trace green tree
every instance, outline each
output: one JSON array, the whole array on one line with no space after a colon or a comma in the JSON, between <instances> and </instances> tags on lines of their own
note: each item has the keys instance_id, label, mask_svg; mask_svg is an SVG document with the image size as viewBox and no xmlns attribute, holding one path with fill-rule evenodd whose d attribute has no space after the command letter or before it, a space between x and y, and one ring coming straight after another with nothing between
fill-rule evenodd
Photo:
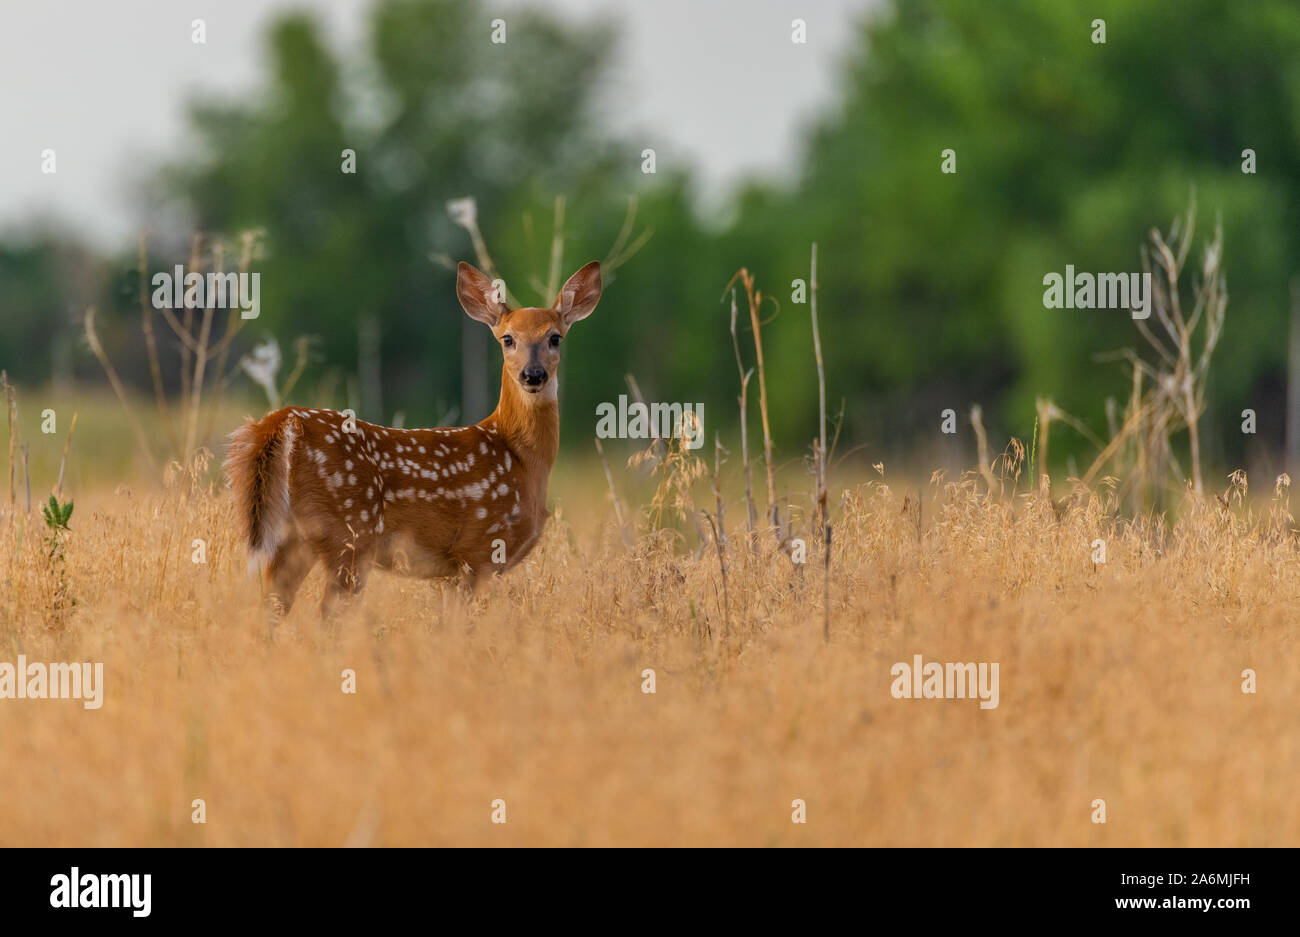
<instances>
[{"instance_id":1,"label":"green tree","mask_svg":"<svg viewBox=\"0 0 1300 937\"><path fill-rule=\"evenodd\" d=\"M355 374L359 325L368 316L379 326L385 404L382 411L368 400L364 415L377 420L405 408L413 421L430 422L462 398L462 357L476 364L473 388L484 400L497 375L488 353L489 335L465 319L455 299L454 272L432 262L435 252L473 259L467 236L448 218L447 202L466 195L477 197L481 227L490 232L504 228L503 213L534 191L564 192L583 169L591 135L591 106L611 37L607 25L564 29L550 17L526 10L510 14L506 44L492 43L486 9L466 0L382 0L373 10L367 56L343 66L327 50L314 19L297 13L278 22L269 32L270 85L250 102L202 105L193 112L202 150L211 157L175 173L175 182L207 231L265 228L266 257L260 263L264 325L282 338L307 333L321 335L325 360ZM355 152L356 173L343 172L344 150Z\"/></svg>"},{"instance_id":2,"label":"green tree","mask_svg":"<svg viewBox=\"0 0 1300 937\"><path fill-rule=\"evenodd\" d=\"M770 201L741 220L740 226L772 231L783 220L790 232L775 270L806 269L807 241L820 241L822 294L832 393L847 396L858 437L883 442L938 423L940 408L982 401L1001 417L1001 429L1029 438L1035 395L1046 394L1102 431L1104 396L1124 397L1128 383L1117 365L1098 365L1097 352L1143 344L1122 312L1043 309L1042 276L1070 265L1093 272L1140 270L1139 249L1151 227L1166 228L1195 192L1204 233L1222 216L1231 302L1216 366L1208 428L1218 427L1219 457L1235 458L1242 444L1234 415L1249 405L1261 412L1261 434L1280 431L1281 407L1263 394L1284 362L1288 288L1298 245L1300 198L1300 70L1292 53L1300 42L1300 7L1278 0L1238 6L1203 0L1172 4L1151 0L1012 0L997 4L910 0L865 21L846 65L840 105L814 133L802 177L785 200ZM782 317L773 327L798 360L806 356L798 334L807 324ZM790 388L804 424L815 407L814 388L806 380ZM1054 439L1054 451L1092 453L1082 440ZM1242 150L1257 153L1258 173L1242 174ZM941 174L941 152L955 150L957 173ZM1106 44L1092 42L1094 19L1106 20ZM772 368L792 366L776 352Z\"/></svg>"}]
</instances>

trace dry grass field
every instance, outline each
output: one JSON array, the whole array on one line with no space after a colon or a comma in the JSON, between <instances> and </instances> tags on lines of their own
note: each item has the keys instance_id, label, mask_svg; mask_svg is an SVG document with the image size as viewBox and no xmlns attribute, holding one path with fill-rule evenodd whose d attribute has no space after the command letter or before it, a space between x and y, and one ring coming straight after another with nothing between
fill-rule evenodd
<instances>
[{"instance_id":1,"label":"dry grass field","mask_svg":"<svg viewBox=\"0 0 1300 937\"><path fill-rule=\"evenodd\" d=\"M527 564L469 597L456 586L375 574L363 596L326 629L315 613L323 576L315 570L293 612L269 641L257 580L248 574L228 490L178 474L164 490L104 486L79 492L62 559L51 558L40 516L8 513L0 521L0 660L104 661L104 706L92 712L75 701L0 701L0 845L61 846L621 845L1142 846L1293 845L1300 841L1297 621L1300 556L1283 494L1271 499L1186 497L1165 523L1125 521L1105 483L1061 506L1024 490L991 499L978 479L893 486L880 474L850 483L833 477L828 643L823 640L822 555L814 546L800 568L766 535L748 547L741 503L729 487L726 611L716 549L642 527L625 550L598 466L555 476L551 494L555 515ZM928 661L998 661L1001 705L985 711L973 700L895 700L890 667L919 653ZM1244 669L1257 671L1258 693L1241 692ZM1105 799L1108 823L1090 822L1095 798ZM793 799L806 801L807 823L791 823ZM190 822L195 798L206 802L206 824ZM1093 564L1093 540L1106 540L1107 562ZM356 671L356 694L342 693L343 670ZM206 563L192 562L194 538L206 540ZM495 799L506 801L506 824L491 822ZM643 670L655 670L656 693L642 693ZM697 508L713 508L707 482L700 483Z\"/></svg>"}]
</instances>

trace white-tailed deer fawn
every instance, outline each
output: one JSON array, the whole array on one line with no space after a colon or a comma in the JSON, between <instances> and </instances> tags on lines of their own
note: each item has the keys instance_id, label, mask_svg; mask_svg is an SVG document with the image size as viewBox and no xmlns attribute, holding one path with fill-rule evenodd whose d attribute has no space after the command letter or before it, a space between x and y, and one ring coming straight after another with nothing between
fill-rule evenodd
<instances>
[{"instance_id":1,"label":"white-tailed deer fawn","mask_svg":"<svg viewBox=\"0 0 1300 937\"><path fill-rule=\"evenodd\" d=\"M558 451L558 374L561 342L572 324L593 312L602 290L599 263L586 264L565 283L553 307L509 309L489 278L469 264L459 263L456 292L467 315L488 325L504 351L500 401L493 413L477 424L463 428L395 429L364 422L337 411L286 407L234 431L225 465L254 564L263 566L264 589L278 612L287 613L304 578L319 560L328 575L321 613L327 613L337 598L360 590L372 565L426 577L463 574L475 582L485 574L508 569L524 558L538 539L545 522L548 477Z\"/></svg>"}]
</instances>

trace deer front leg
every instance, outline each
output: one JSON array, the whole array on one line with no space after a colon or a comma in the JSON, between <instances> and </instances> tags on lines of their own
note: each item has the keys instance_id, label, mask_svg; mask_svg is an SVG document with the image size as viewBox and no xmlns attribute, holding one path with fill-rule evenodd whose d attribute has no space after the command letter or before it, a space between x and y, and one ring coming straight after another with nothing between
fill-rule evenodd
<instances>
[{"instance_id":1,"label":"deer front leg","mask_svg":"<svg viewBox=\"0 0 1300 937\"><path fill-rule=\"evenodd\" d=\"M491 566L473 566L467 562L460 562L459 567L459 584L462 590L470 597L478 595L483 585L497 571Z\"/></svg>"},{"instance_id":2,"label":"deer front leg","mask_svg":"<svg viewBox=\"0 0 1300 937\"><path fill-rule=\"evenodd\" d=\"M373 541L368 540L361 543L350 541L336 544L328 551L327 578L320 608L322 624L327 624L334 618L339 610L340 602L359 594L363 589L376 553Z\"/></svg>"}]
</instances>

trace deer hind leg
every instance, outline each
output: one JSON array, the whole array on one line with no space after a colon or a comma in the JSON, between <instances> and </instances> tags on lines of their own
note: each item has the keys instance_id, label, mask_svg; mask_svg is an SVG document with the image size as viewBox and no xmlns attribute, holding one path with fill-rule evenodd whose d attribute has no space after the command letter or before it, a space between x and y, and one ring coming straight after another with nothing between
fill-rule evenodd
<instances>
[{"instance_id":1,"label":"deer hind leg","mask_svg":"<svg viewBox=\"0 0 1300 937\"><path fill-rule=\"evenodd\" d=\"M271 608L273 617L277 619L287 615L304 580L316 562L317 556L310 544L295 533L290 535L277 549L264 573L264 594Z\"/></svg>"}]
</instances>

